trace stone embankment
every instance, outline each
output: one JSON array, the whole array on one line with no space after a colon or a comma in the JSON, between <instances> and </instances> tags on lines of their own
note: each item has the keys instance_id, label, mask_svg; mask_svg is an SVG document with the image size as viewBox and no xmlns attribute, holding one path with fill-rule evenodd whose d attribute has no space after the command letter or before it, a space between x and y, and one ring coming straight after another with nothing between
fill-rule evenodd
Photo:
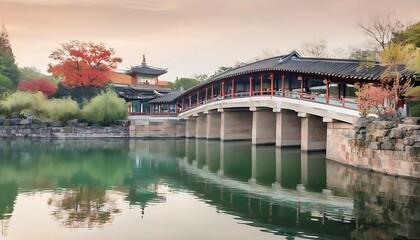
<instances>
[{"instance_id":1,"label":"stone embankment","mask_svg":"<svg viewBox=\"0 0 420 240\"><path fill-rule=\"evenodd\" d=\"M377 121L367 118L360 118L354 126L347 129L333 129L329 134L330 139L327 148L327 157L331 159L361 168L396 176L402 176L420 178L420 126L415 123L411 124L405 124L392 121Z\"/></svg>"},{"instance_id":2,"label":"stone embankment","mask_svg":"<svg viewBox=\"0 0 420 240\"><path fill-rule=\"evenodd\" d=\"M10 119L0 119L0 137L17 137L40 138L50 137L51 138L120 138L129 137L129 129L128 122L123 122L119 125L115 125L106 127L100 126L90 126L86 123L80 123L76 121L68 121L65 127L61 122L41 121L34 119L27 119L14 118Z\"/></svg>"}]
</instances>

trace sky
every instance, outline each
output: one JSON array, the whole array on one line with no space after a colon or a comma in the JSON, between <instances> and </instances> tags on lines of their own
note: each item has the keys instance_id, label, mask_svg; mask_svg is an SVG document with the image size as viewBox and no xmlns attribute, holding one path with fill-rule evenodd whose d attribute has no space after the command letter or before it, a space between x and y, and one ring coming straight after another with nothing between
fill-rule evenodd
<instances>
[{"instance_id":1,"label":"sky","mask_svg":"<svg viewBox=\"0 0 420 240\"><path fill-rule=\"evenodd\" d=\"M420 20L420 0L254 0L30 0L0 0L0 20L5 24L18 66L35 67L45 73L48 64L55 62L48 57L52 51L60 47L60 43L66 43L72 40L102 42L115 49L116 55L124 60L117 69L124 70L141 63L144 53L149 65L168 69L168 73L159 79L173 81L178 77L189 77L195 74L212 74L221 66L232 66L236 61L245 62L256 57L262 57L266 53L285 54L293 50L299 50L303 43L317 39L327 40L330 53L335 49L346 49L350 46L365 46L370 40L357 25L358 22L368 23L373 16L383 16L389 13L404 22L415 22Z\"/></svg>"}]
</instances>

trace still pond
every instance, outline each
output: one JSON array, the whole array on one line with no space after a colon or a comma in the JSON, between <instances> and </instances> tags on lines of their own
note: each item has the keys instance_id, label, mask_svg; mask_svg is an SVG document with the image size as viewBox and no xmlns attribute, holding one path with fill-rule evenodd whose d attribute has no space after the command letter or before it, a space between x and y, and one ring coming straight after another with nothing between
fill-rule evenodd
<instances>
[{"instance_id":1,"label":"still pond","mask_svg":"<svg viewBox=\"0 0 420 240\"><path fill-rule=\"evenodd\" d=\"M0 143L0 239L201 239L390 239L397 238L420 239L420 180L393 177L355 169L325 159L325 152L301 152L299 148L277 148L273 146L252 146L250 142L224 142L189 139L171 140L130 140L126 139L92 140L52 140L2 139Z\"/></svg>"}]
</instances>

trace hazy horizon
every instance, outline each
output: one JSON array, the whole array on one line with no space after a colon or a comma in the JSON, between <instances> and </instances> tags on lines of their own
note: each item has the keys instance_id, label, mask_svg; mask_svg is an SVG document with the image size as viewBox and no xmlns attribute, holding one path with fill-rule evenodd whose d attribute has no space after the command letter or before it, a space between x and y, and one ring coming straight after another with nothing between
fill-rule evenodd
<instances>
[{"instance_id":1,"label":"hazy horizon","mask_svg":"<svg viewBox=\"0 0 420 240\"><path fill-rule=\"evenodd\" d=\"M142 54L146 54L148 64L157 67L168 68L168 72L160 79L173 81L177 77L189 77L195 74L212 74L219 66L231 66L237 61L242 62L260 56L265 52L285 54L293 50L299 50L302 43L316 39L325 39L328 43L329 51L339 48L346 50L350 45L361 46L367 43L368 39L361 29L357 27L357 22L368 22L372 16L390 13L403 22L412 22L419 21L420 11L420 1L416 0L365 0L346 1L338 0L259 0L229 1L215 0L210 2L201 0L100 0L0 0L0 19L6 26L18 66L33 66L45 73L48 63L54 62L48 58L50 53L64 43L74 40L102 42L116 50L116 56L123 58L123 62L117 68L122 70L141 63Z\"/></svg>"}]
</instances>

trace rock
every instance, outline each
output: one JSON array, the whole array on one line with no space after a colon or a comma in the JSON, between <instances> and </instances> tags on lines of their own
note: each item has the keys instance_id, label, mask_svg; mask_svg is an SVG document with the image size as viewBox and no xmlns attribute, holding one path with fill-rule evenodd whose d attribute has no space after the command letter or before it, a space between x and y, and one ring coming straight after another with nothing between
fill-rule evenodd
<instances>
[{"instance_id":1,"label":"rock","mask_svg":"<svg viewBox=\"0 0 420 240\"><path fill-rule=\"evenodd\" d=\"M393 143L389 142L383 142L380 144L380 148L384 150L393 150L395 149L395 145Z\"/></svg>"},{"instance_id":2,"label":"rock","mask_svg":"<svg viewBox=\"0 0 420 240\"><path fill-rule=\"evenodd\" d=\"M371 142L370 144L370 148L373 150L377 150L380 149L380 143L378 142Z\"/></svg>"},{"instance_id":3,"label":"rock","mask_svg":"<svg viewBox=\"0 0 420 240\"><path fill-rule=\"evenodd\" d=\"M355 124L354 127L355 130L358 131L363 128L366 128L369 123L369 120L366 118L361 117L361 118L358 119Z\"/></svg>"},{"instance_id":4,"label":"rock","mask_svg":"<svg viewBox=\"0 0 420 240\"><path fill-rule=\"evenodd\" d=\"M420 125L420 117L408 117L404 119L403 122L405 124L416 125Z\"/></svg>"},{"instance_id":5,"label":"rock","mask_svg":"<svg viewBox=\"0 0 420 240\"><path fill-rule=\"evenodd\" d=\"M28 119L23 119L20 121L20 125L28 125L32 122Z\"/></svg>"},{"instance_id":6,"label":"rock","mask_svg":"<svg viewBox=\"0 0 420 240\"><path fill-rule=\"evenodd\" d=\"M21 119L19 118L11 118L13 119L9 119L10 125L20 125L20 123Z\"/></svg>"},{"instance_id":7,"label":"rock","mask_svg":"<svg viewBox=\"0 0 420 240\"><path fill-rule=\"evenodd\" d=\"M404 145L409 146L413 146L415 142L414 140L416 139L413 137L405 137L403 141Z\"/></svg>"},{"instance_id":8,"label":"rock","mask_svg":"<svg viewBox=\"0 0 420 240\"><path fill-rule=\"evenodd\" d=\"M362 134L358 134L356 138L358 140L366 140L366 135Z\"/></svg>"},{"instance_id":9,"label":"rock","mask_svg":"<svg viewBox=\"0 0 420 240\"><path fill-rule=\"evenodd\" d=\"M73 127L77 126L78 120L76 119L72 119L74 120L70 120L67 122L67 126L72 127Z\"/></svg>"},{"instance_id":10,"label":"rock","mask_svg":"<svg viewBox=\"0 0 420 240\"><path fill-rule=\"evenodd\" d=\"M411 146L405 146L406 153L411 157L415 156L416 155L416 151L415 147Z\"/></svg>"},{"instance_id":11,"label":"rock","mask_svg":"<svg viewBox=\"0 0 420 240\"><path fill-rule=\"evenodd\" d=\"M30 123L30 127L33 129L36 129L41 127L41 125L40 124L36 124L32 123L31 125Z\"/></svg>"},{"instance_id":12,"label":"rock","mask_svg":"<svg viewBox=\"0 0 420 240\"><path fill-rule=\"evenodd\" d=\"M55 122L51 122L51 127L61 127L62 126L61 122L57 121L53 121Z\"/></svg>"},{"instance_id":13,"label":"rock","mask_svg":"<svg viewBox=\"0 0 420 240\"><path fill-rule=\"evenodd\" d=\"M372 124L372 128L377 129L389 129L396 128L398 125L399 124L395 121L373 121Z\"/></svg>"},{"instance_id":14,"label":"rock","mask_svg":"<svg viewBox=\"0 0 420 240\"><path fill-rule=\"evenodd\" d=\"M405 146L403 141L402 139L398 139L395 145L395 150L399 151L403 151L405 150Z\"/></svg>"},{"instance_id":15,"label":"rock","mask_svg":"<svg viewBox=\"0 0 420 240\"><path fill-rule=\"evenodd\" d=\"M398 139L402 139L403 137L403 133L402 129L397 128L393 128L393 130L392 128L389 134L389 137Z\"/></svg>"}]
</instances>

